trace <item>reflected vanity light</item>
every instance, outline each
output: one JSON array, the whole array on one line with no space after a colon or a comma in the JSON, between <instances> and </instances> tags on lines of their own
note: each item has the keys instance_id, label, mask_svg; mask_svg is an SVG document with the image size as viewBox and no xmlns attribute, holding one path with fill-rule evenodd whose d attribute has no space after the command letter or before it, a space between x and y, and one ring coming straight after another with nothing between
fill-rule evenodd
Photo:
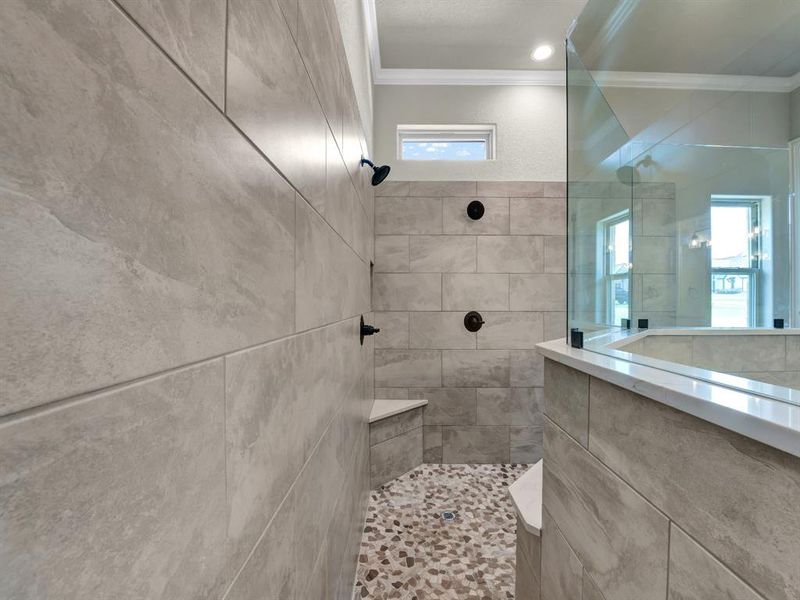
<instances>
[{"instance_id":1,"label":"reflected vanity light","mask_svg":"<svg viewBox=\"0 0 800 600\"><path fill-rule=\"evenodd\" d=\"M706 239L697 232L694 232L690 240L689 245L689 249L698 249L711 247L712 243L711 239Z\"/></svg>"}]
</instances>

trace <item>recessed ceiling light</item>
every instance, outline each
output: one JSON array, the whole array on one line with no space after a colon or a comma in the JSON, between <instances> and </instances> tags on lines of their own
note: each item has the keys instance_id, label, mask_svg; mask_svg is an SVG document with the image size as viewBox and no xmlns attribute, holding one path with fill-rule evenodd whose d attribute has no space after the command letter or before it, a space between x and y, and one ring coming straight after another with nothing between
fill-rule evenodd
<instances>
[{"instance_id":1,"label":"recessed ceiling light","mask_svg":"<svg viewBox=\"0 0 800 600\"><path fill-rule=\"evenodd\" d=\"M535 48L532 52L530 56L532 60L537 61L543 61L551 57L554 53L554 49L552 45L547 44L545 45L541 45Z\"/></svg>"}]
</instances>

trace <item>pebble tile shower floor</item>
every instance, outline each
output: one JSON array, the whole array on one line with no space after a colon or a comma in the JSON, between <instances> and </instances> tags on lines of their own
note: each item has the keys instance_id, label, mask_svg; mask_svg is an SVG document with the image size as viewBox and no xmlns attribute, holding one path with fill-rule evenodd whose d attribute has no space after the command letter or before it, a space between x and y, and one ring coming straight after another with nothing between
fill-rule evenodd
<instances>
[{"instance_id":1,"label":"pebble tile shower floor","mask_svg":"<svg viewBox=\"0 0 800 600\"><path fill-rule=\"evenodd\" d=\"M514 598L516 525L514 510L508 495L508 486L526 471L527 465L492 464L482 465L448 465L428 464L417 468L373 491L361 543L355 597L372 599L429 600L475 598L485 600L509 600ZM452 511L456 518L449 523L441 517L444 511Z\"/></svg>"}]
</instances>

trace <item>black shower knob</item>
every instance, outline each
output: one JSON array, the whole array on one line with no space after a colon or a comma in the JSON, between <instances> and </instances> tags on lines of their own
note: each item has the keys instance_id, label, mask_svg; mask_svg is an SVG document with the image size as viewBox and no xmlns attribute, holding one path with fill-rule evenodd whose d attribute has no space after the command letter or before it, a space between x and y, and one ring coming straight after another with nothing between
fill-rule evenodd
<instances>
[{"instance_id":1,"label":"black shower knob","mask_svg":"<svg viewBox=\"0 0 800 600\"><path fill-rule=\"evenodd\" d=\"M467 330L471 332L476 332L481 329L481 328L484 323L482 316L478 312L474 311L470 311L465 315L464 320L464 325Z\"/></svg>"},{"instance_id":2,"label":"black shower knob","mask_svg":"<svg viewBox=\"0 0 800 600\"><path fill-rule=\"evenodd\" d=\"M474 200L469 203L467 207L467 215L473 220L477 220L481 219L485 212L485 208L482 202L477 200Z\"/></svg>"}]
</instances>

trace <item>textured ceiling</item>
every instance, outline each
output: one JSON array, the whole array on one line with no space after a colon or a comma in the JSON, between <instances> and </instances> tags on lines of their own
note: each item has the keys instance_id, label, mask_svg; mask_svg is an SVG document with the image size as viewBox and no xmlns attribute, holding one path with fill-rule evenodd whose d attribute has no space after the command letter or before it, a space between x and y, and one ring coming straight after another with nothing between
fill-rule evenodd
<instances>
[{"instance_id":1,"label":"textured ceiling","mask_svg":"<svg viewBox=\"0 0 800 600\"><path fill-rule=\"evenodd\" d=\"M564 69L563 42L568 27L582 9L586 0L375 0L378 25L382 67L389 68L457 69ZM531 61L529 55L534 47L544 43L552 44L557 51L551 59L538 63Z\"/></svg>"},{"instance_id":2,"label":"textured ceiling","mask_svg":"<svg viewBox=\"0 0 800 600\"><path fill-rule=\"evenodd\" d=\"M584 62L592 70L749 75L791 76L800 71L800 0L588 0L532 0L375 0L382 67L386 68L459 69L564 69L563 40L570 23L580 14L574 40ZM540 64L529 60L530 50L541 43L550 43L557 49L554 57Z\"/></svg>"}]
</instances>

